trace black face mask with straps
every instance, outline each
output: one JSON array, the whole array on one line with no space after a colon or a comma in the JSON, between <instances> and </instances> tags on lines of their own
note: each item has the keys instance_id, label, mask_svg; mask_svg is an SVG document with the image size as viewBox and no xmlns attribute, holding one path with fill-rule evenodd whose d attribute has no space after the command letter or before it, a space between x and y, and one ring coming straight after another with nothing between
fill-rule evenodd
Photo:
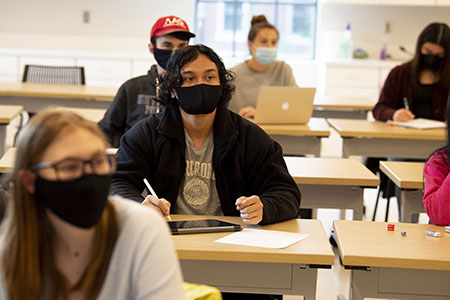
<instances>
[{"instance_id":1,"label":"black face mask with straps","mask_svg":"<svg viewBox=\"0 0 450 300\"><path fill-rule=\"evenodd\" d=\"M201 84L188 87L180 87L176 88L178 102L181 108L188 114L194 115L203 114L208 114L213 112L217 107L219 103L222 93L221 85L214 85Z\"/></svg>"},{"instance_id":2,"label":"black face mask with straps","mask_svg":"<svg viewBox=\"0 0 450 300\"><path fill-rule=\"evenodd\" d=\"M438 70L442 61L443 61L443 58L439 56L430 54L422 54L421 57L422 64L424 68L432 70Z\"/></svg>"},{"instance_id":3,"label":"black face mask with straps","mask_svg":"<svg viewBox=\"0 0 450 300\"><path fill-rule=\"evenodd\" d=\"M169 50L154 48L153 51L154 56L159 66L160 66L164 69L166 69L168 61L170 58L175 52L175 50Z\"/></svg>"},{"instance_id":4,"label":"black face mask with straps","mask_svg":"<svg viewBox=\"0 0 450 300\"><path fill-rule=\"evenodd\" d=\"M37 175L35 183L35 198L48 208L56 215L65 221L75 226L82 228L90 228L94 226L99 222L106 204L112 175L106 175L86 174L78 178L66 181L54 181L48 180Z\"/></svg>"}]
</instances>

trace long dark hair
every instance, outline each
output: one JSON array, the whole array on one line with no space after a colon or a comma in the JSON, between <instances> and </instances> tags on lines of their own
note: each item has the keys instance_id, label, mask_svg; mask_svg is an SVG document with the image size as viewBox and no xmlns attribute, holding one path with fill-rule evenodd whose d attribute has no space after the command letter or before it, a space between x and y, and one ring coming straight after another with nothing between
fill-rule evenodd
<instances>
[{"instance_id":1,"label":"long dark hair","mask_svg":"<svg viewBox=\"0 0 450 300\"><path fill-rule=\"evenodd\" d=\"M447 145L442 149L445 149L447 156L447 162L450 167L450 132L449 128L450 116L450 93L449 93L447 101L446 110L446 129L447 141Z\"/></svg>"},{"instance_id":2,"label":"long dark hair","mask_svg":"<svg viewBox=\"0 0 450 300\"><path fill-rule=\"evenodd\" d=\"M424 67L422 64L421 53L421 49L424 43L428 42L436 44L445 49L445 57L436 72L440 84L446 88L450 88L450 29L448 25L444 23L431 23L421 32L418 38L414 58L408 63L411 73L411 80L413 87L418 88L419 86L420 74Z\"/></svg>"},{"instance_id":3,"label":"long dark hair","mask_svg":"<svg viewBox=\"0 0 450 300\"><path fill-rule=\"evenodd\" d=\"M230 100L235 89L234 82L235 75L226 69L224 64L219 56L210 48L201 44L186 46L175 52L175 54L169 59L165 73L163 74L160 86L161 92L159 100L163 103L166 104L172 100L172 93L176 88L182 86L183 80L181 73L181 69L187 64L195 60L200 53L208 57L217 67L222 91L222 95L219 101L219 106L225 106Z\"/></svg>"}]
</instances>

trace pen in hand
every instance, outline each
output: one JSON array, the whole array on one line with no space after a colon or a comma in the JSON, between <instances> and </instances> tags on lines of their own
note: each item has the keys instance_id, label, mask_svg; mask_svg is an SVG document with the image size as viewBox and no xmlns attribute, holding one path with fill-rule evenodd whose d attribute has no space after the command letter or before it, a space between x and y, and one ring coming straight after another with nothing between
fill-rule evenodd
<instances>
[{"instance_id":1,"label":"pen in hand","mask_svg":"<svg viewBox=\"0 0 450 300\"><path fill-rule=\"evenodd\" d=\"M145 185L150 192L154 197L159 199L159 198L156 194L152 187L146 178L143 179ZM167 217L169 221L172 221L171 217L170 216L170 215L165 216Z\"/></svg>"},{"instance_id":2,"label":"pen in hand","mask_svg":"<svg viewBox=\"0 0 450 300\"><path fill-rule=\"evenodd\" d=\"M403 100L404 105L405 109L410 110L408 101L406 97L404 97Z\"/></svg>"}]
</instances>

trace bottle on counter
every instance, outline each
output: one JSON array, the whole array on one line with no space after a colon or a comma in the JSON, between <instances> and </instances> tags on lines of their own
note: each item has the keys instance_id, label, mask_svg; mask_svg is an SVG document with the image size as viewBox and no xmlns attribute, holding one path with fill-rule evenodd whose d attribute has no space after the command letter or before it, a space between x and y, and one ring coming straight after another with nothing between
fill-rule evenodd
<instances>
[{"instance_id":1,"label":"bottle on counter","mask_svg":"<svg viewBox=\"0 0 450 300\"><path fill-rule=\"evenodd\" d=\"M341 43L341 57L344 59L352 59L353 57L353 44L351 28L350 22L347 22L345 31L344 31L343 35L343 39Z\"/></svg>"}]
</instances>

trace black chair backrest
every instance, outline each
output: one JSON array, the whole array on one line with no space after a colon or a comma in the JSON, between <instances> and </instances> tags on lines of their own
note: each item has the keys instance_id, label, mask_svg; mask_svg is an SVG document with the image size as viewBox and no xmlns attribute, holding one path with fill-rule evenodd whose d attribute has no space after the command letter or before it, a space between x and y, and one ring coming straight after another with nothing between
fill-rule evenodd
<instances>
[{"instance_id":1,"label":"black chair backrest","mask_svg":"<svg viewBox=\"0 0 450 300\"><path fill-rule=\"evenodd\" d=\"M53 66L31 65L25 65L24 73L22 82L36 83L53 84L81 85L85 85L85 78L84 67L72 66Z\"/></svg>"}]
</instances>

